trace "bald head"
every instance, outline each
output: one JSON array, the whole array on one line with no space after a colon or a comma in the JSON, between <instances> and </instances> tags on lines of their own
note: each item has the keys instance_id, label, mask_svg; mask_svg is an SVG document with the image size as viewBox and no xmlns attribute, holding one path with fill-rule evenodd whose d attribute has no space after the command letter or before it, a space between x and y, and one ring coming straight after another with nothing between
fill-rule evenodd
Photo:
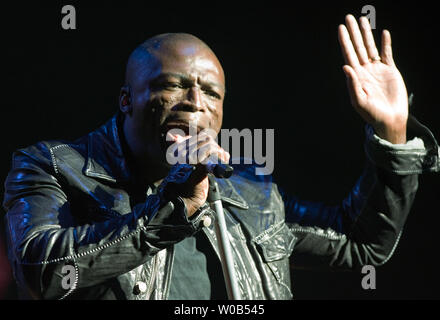
<instances>
[{"instance_id":1,"label":"bald head","mask_svg":"<svg viewBox=\"0 0 440 320\"><path fill-rule=\"evenodd\" d=\"M222 125L223 107L225 92L225 80L222 66L213 51L202 41L193 35L182 33L170 33L158 35L149 39L136 48L130 56L127 64L125 82L120 93L120 110L124 116L124 134L131 149L137 158L150 161L155 158L157 162L166 163L165 157L168 142L164 133L174 127L185 128L196 125L199 132L208 128L218 133Z\"/></svg>"},{"instance_id":2,"label":"bald head","mask_svg":"<svg viewBox=\"0 0 440 320\"><path fill-rule=\"evenodd\" d=\"M136 81L140 80L139 77L150 77L159 72L164 59L177 59L186 58L189 63L197 56L204 56L211 61L211 64L217 68L224 83L224 73L220 63L213 51L209 48L207 44L198 38L190 34L184 33L168 33L157 35L148 39L136 48L131 54L128 60L126 69L125 80L126 84L134 86Z\"/></svg>"},{"instance_id":3,"label":"bald head","mask_svg":"<svg viewBox=\"0 0 440 320\"><path fill-rule=\"evenodd\" d=\"M184 44L196 48L204 48L210 50L210 48L203 41L196 37L190 34L184 33L167 33L163 34L157 35L147 40L138 47L142 48L148 51L157 51L163 49L168 50L173 47L177 44Z\"/></svg>"}]
</instances>

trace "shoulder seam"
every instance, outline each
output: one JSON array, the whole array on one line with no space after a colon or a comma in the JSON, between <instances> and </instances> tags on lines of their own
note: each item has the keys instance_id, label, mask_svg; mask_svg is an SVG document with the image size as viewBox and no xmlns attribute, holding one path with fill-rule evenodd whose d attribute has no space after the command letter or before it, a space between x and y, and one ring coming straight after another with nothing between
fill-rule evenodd
<instances>
[{"instance_id":1,"label":"shoulder seam","mask_svg":"<svg viewBox=\"0 0 440 320\"><path fill-rule=\"evenodd\" d=\"M53 151L59 148L69 146L66 144L61 144L53 147L49 147L49 150L51 158L54 171L57 174L59 174L58 167L57 163L56 158Z\"/></svg>"}]
</instances>

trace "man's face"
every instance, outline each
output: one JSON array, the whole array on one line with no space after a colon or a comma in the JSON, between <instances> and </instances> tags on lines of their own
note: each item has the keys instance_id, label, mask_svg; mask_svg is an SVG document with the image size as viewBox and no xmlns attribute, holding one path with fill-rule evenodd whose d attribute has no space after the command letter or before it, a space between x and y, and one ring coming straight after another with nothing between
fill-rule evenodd
<instances>
[{"instance_id":1,"label":"man's face","mask_svg":"<svg viewBox=\"0 0 440 320\"><path fill-rule=\"evenodd\" d=\"M188 135L189 129L189 124L196 122L198 132L208 127L218 133L222 125L223 104L225 92L225 82L222 67L213 53L205 47L178 42L166 46L154 52L154 58L148 59L148 67L143 67L141 63L130 80L132 112L126 116L124 125L137 140L137 144L146 148L144 152L150 157L163 161L167 145L166 138L166 132L174 127L184 130Z\"/></svg>"}]
</instances>

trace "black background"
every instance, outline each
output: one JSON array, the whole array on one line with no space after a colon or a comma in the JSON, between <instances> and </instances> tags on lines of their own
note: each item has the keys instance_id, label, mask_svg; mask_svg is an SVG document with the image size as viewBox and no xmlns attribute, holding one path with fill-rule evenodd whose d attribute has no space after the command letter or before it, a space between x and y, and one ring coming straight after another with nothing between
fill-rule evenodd
<instances>
[{"instance_id":1,"label":"black background","mask_svg":"<svg viewBox=\"0 0 440 320\"><path fill-rule=\"evenodd\" d=\"M159 5L151 1L99 2L90 3L67 0L52 4L42 3L7 5L2 8L2 50L6 55L2 69L4 81L1 123L2 153L0 159L0 180L4 181L10 166L11 155L14 150L47 139L74 139L89 132L103 123L117 111L119 89L123 82L125 64L129 54L139 43L156 34L168 32L185 32L194 34L206 42L218 56L226 73L227 94L224 106L224 128L275 128L275 179L289 191L304 199L338 203L346 196L361 172L365 161L363 151L364 123L351 107L342 70L343 61L337 38L337 28L348 12L360 17L362 6L370 4L376 7L376 41L380 40L379 31L385 28L391 30L395 61L406 82L408 91L416 94L411 112L440 139L438 74L440 65L437 49L439 27L435 6L418 1L407 4L389 2L385 5L374 1L322 4L312 1L301 4L265 3L234 4L199 2ZM297 271L293 274L294 294L297 299L440 299L440 275L438 270L439 196L439 175L427 174L420 177L420 188L401 241L391 260L377 271L377 289L366 291L361 288L361 273ZM77 30L61 29L61 7L72 3L76 8ZM4 298L16 298L13 283Z\"/></svg>"}]
</instances>

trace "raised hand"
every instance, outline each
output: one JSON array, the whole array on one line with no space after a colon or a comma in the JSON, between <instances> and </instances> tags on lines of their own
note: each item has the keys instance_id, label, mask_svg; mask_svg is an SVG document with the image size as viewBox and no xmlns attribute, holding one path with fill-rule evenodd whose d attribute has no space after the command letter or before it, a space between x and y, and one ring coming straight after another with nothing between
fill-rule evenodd
<instances>
[{"instance_id":1,"label":"raised hand","mask_svg":"<svg viewBox=\"0 0 440 320\"><path fill-rule=\"evenodd\" d=\"M387 30L382 31L382 46L380 56L376 47L369 22L366 17L360 17L360 28L355 18L351 15L346 15L346 25L340 25L338 29L339 40L346 65L342 66L347 78L347 83L352 105L365 121L369 123L380 137L394 144L406 142L406 127L408 115L408 100L406 88L402 77L395 65L392 55L391 36Z\"/></svg>"}]
</instances>

